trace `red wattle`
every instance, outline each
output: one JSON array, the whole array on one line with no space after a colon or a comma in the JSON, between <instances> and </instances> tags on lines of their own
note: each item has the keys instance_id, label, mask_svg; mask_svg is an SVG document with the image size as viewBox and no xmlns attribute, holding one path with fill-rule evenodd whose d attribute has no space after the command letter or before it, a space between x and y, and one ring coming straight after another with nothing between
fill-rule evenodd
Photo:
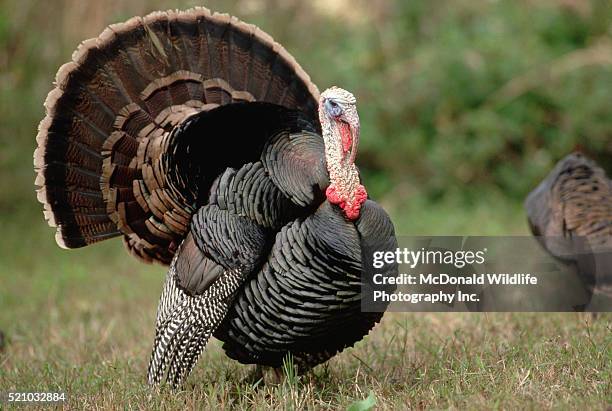
<instances>
[{"instance_id":1,"label":"red wattle","mask_svg":"<svg viewBox=\"0 0 612 411\"><path fill-rule=\"evenodd\" d=\"M334 186L330 185L326 190L326 196L329 202L337 205L342 209L349 220L355 220L359 217L361 205L367 200L367 193L363 185L358 185L353 195L352 199L341 197Z\"/></svg>"}]
</instances>

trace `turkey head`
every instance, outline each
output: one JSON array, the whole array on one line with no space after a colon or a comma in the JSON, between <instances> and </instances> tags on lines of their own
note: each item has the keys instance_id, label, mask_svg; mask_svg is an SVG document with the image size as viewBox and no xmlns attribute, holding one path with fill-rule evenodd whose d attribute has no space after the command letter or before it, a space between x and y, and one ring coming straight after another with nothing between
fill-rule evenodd
<instances>
[{"instance_id":1,"label":"turkey head","mask_svg":"<svg viewBox=\"0 0 612 411\"><path fill-rule=\"evenodd\" d=\"M360 184L358 171L354 163L359 139L359 118L356 107L356 100L352 93L337 87L331 87L321 94L319 102L319 115L325 147L325 154L330 180L330 184L326 191L326 197L330 203L338 205L343 211L348 220L358 219L361 206L367 198L367 193L364 186Z\"/></svg>"}]
</instances>

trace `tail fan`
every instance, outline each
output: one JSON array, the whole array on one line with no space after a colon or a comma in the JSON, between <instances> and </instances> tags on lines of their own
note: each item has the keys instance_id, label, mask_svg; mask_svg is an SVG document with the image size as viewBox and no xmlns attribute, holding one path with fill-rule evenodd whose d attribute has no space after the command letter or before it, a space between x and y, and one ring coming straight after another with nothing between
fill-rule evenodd
<instances>
[{"instance_id":1,"label":"tail fan","mask_svg":"<svg viewBox=\"0 0 612 411\"><path fill-rule=\"evenodd\" d=\"M246 102L265 102L301 111L310 119L316 119L318 90L295 60L265 32L227 15L213 14L203 7L181 12L157 12L108 27L99 37L83 42L73 55L72 61L59 68L55 87L45 100L46 116L40 123L34 162L37 171L38 199L44 206L44 214L50 225L57 227L56 242L64 248L76 248L121 235L130 250L145 261L170 262L176 245L185 234L198 199L198 191L207 188L199 186L194 176L180 175L181 187L176 188L168 178L173 139L180 138L180 133L170 132L192 115L233 103ZM213 153L217 159L225 153Z\"/></svg>"}]
</instances>

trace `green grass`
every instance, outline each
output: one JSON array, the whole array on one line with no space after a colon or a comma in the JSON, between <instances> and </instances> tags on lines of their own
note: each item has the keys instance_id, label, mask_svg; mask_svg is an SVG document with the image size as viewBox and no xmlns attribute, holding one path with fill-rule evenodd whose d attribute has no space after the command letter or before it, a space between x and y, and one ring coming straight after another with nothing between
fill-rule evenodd
<instances>
[{"instance_id":1,"label":"green grass","mask_svg":"<svg viewBox=\"0 0 612 411\"><path fill-rule=\"evenodd\" d=\"M138 409L228 408L285 409L341 409L367 397L371 391L376 399L376 409L433 408L513 409L528 408L605 409L612 401L612 314L605 314L594 320L586 314L450 314L388 313L368 338L310 373L293 375L290 371L281 385L255 385L244 381L252 370L225 357L218 341L211 342L183 391L152 394L145 382L146 367L152 343L155 311L164 276L164 267L142 265L127 255L119 241L112 241L84 249L68 251L57 248L52 237L52 230L44 225L40 215L25 212L0 221L3 238L0 248L0 328L8 337L8 345L0 355L0 391L63 391L69 396L65 408ZM398 225L410 229L412 221L434 221L443 208L412 210L412 218L403 219L392 210ZM471 222L487 216L477 207L456 212L457 227L469 227Z\"/></svg>"}]
</instances>

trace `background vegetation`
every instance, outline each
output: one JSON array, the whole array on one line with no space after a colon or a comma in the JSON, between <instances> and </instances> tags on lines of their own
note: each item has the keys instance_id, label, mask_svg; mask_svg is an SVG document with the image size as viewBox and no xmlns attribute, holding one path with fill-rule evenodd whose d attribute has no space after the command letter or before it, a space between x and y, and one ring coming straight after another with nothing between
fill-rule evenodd
<instances>
[{"instance_id":1,"label":"background vegetation","mask_svg":"<svg viewBox=\"0 0 612 411\"><path fill-rule=\"evenodd\" d=\"M244 0L233 2L207 1L210 9L229 12L268 31L294 55L321 88L336 84L356 92L363 126L359 160L369 192L389 210L400 234L502 235L527 233L521 200L561 157L577 148L596 158L611 172L612 164L612 2L605 0L544 0L352 1ZM68 253L56 247L34 195L32 160L37 124L43 116L42 103L58 67L68 59L80 40L98 35L107 24L159 9L192 7L203 3L194 1L127 0L79 1L0 0L0 279L0 327L9 341L0 356L0 390L59 390L68 392L71 407L121 407L126 400L134 407L149 408L142 378L152 337L154 312L163 277L161 266L144 266L129 258L118 241ZM199 404L249 407L343 407L373 391L381 408L475 407L488 408L583 406L602 408L612 403L610 314L595 320L576 315L424 315L395 313L387 317L371 338L311 374L280 386L258 389L240 382L247 369L225 359L215 344L204 357L185 393L152 398L153 404L166 407Z\"/></svg>"}]
</instances>

